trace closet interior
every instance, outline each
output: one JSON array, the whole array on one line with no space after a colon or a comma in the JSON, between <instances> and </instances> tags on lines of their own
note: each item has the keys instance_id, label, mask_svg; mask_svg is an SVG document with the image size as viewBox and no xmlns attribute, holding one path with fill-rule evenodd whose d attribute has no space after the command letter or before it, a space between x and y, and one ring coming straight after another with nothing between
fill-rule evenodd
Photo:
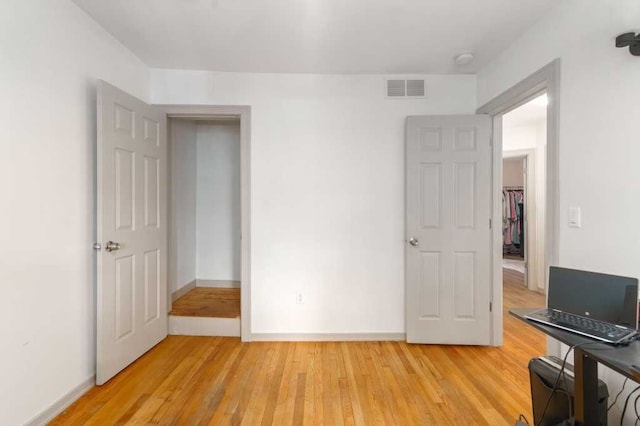
<instances>
[{"instance_id":1,"label":"closet interior","mask_svg":"<svg viewBox=\"0 0 640 426\"><path fill-rule=\"evenodd\" d=\"M525 255L525 244L524 240L525 236L524 218L525 206L524 187L520 186L505 186L502 193L503 201L503 255L514 255L524 259Z\"/></svg>"},{"instance_id":2,"label":"closet interior","mask_svg":"<svg viewBox=\"0 0 640 426\"><path fill-rule=\"evenodd\" d=\"M525 168L525 159L521 158L505 158L503 161L503 180L502 205L503 257L508 258L525 259L525 213L526 209L525 202L524 172Z\"/></svg>"},{"instance_id":3,"label":"closet interior","mask_svg":"<svg viewBox=\"0 0 640 426\"><path fill-rule=\"evenodd\" d=\"M192 119L170 118L171 183L170 270L171 301L170 320L170 334L184 334L240 336L240 271L241 267L240 232L241 228L240 171L240 122L238 118L224 117L217 119Z\"/></svg>"}]
</instances>

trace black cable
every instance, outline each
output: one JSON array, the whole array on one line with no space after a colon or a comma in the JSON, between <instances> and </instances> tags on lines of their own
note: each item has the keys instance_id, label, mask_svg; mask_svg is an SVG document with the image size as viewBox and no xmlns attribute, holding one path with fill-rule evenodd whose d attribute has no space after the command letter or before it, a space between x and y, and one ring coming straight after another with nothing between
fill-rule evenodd
<instances>
[{"instance_id":1,"label":"black cable","mask_svg":"<svg viewBox=\"0 0 640 426\"><path fill-rule=\"evenodd\" d=\"M564 387L566 390L567 397L569 410L568 417L570 419L573 415L573 408L572 399L570 393L568 392L569 388L568 383L566 377L566 369L563 369L562 372Z\"/></svg>"},{"instance_id":2,"label":"black cable","mask_svg":"<svg viewBox=\"0 0 640 426\"><path fill-rule=\"evenodd\" d=\"M634 410L637 418L635 423L637 423L638 420L640 420L640 414L639 414L637 405L638 401L640 398L640 394L638 394L638 395L634 401Z\"/></svg>"},{"instance_id":3,"label":"black cable","mask_svg":"<svg viewBox=\"0 0 640 426\"><path fill-rule=\"evenodd\" d=\"M619 397L623 392L627 382L628 382L629 378L627 376L624 381L621 389L616 395L612 404L607 408L607 412L611 410L615 404L616 404Z\"/></svg>"},{"instance_id":4,"label":"black cable","mask_svg":"<svg viewBox=\"0 0 640 426\"><path fill-rule=\"evenodd\" d=\"M612 404L608 406L606 412L601 413L600 416L599 421L601 425L603 420L603 419L616 404L619 397L622 394L629 379L628 377L625 377L625 381L624 379L622 387L620 390L616 395Z\"/></svg>"},{"instance_id":5,"label":"black cable","mask_svg":"<svg viewBox=\"0 0 640 426\"><path fill-rule=\"evenodd\" d=\"M637 386L634 390L630 392L625 401L625 402L620 420L620 426L622 426L627 407L631 396L632 395L639 390L640 390L640 386Z\"/></svg>"},{"instance_id":6,"label":"black cable","mask_svg":"<svg viewBox=\"0 0 640 426\"><path fill-rule=\"evenodd\" d=\"M546 414L549 404L554 393L559 390L558 386L560 379L564 374L565 369L568 356L572 350L576 348L592 344L599 344L602 342L593 341L595 342L585 342L571 346L570 346L565 355L559 372L555 382L549 395L547 399L540 419L535 426L539 426L541 425Z\"/></svg>"},{"instance_id":7,"label":"black cable","mask_svg":"<svg viewBox=\"0 0 640 426\"><path fill-rule=\"evenodd\" d=\"M545 416L550 402L553 395L556 391L559 383L560 378L563 374L566 364L567 359L569 354L577 345L575 345L570 347L567 351L565 355L559 372L555 382L549 395L547 399L539 421L536 424L536 426L540 426L542 423Z\"/></svg>"}]
</instances>

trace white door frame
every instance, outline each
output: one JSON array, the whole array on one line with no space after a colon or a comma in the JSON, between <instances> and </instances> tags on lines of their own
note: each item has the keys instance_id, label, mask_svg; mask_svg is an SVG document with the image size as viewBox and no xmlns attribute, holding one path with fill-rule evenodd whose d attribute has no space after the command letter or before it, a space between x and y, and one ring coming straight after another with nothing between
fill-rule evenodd
<instances>
[{"instance_id":1,"label":"white door frame","mask_svg":"<svg viewBox=\"0 0 640 426\"><path fill-rule=\"evenodd\" d=\"M537 189L535 183L535 149L523 149L517 150L503 151L503 160L508 159L523 159L523 172L525 176L523 185L525 200L524 226L525 230L525 255L524 260L525 264L524 283L530 291L538 291L538 288L530 273L533 269L534 273L535 278L536 266L536 258L534 254L532 262L531 253L534 253L536 240L531 238L532 232L531 232L533 224L537 225L537 215L531 213L535 213L535 195ZM534 218L533 222L530 218Z\"/></svg>"},{"instance_id":2,"label":"white door frame","mask_svg":"<svg viewBox=\"0 0 640 426\"><path fill-rule=\"evenodd\" d=\"M493 223L501 223L502 154L502 115L524 104L542 92L546 92L548 97L547 114L546 201L545 236L545 288L547 288L549 266L558 264L559 238L559 108L560 82L560 60L556 59L477 109L477 114L488 114L494 117L493 160ZM503 306L502 257L502 237L501 226L493 226L493 276L492 345L501 346L503 342ZM552 352L552 344L548 341L548 352Z\"/></svg>"},{"instance_id":3,"label":"white door frame","mask_svg":"<svg viewBox=\"0 0 640 426\"><path fill-rule=\"evenodd\" d=\"M251 106L188 105L153 105L163 108L167 115L167 119L176 118L202 120L228 117L240 119L240 142L241 194L241 317L241 341L246 342L252 341L251 312L251 198L250 192L251 186L250 164L251 120ZM171 285L168 291L168 310L171 310ZM170 207L169 220L169 226L171 227L172 212ZM171 181L171 170L169 166L169 181ZM172 277L174 271L170 270L168 276ZM169 206L172 206L172 201L169 197ZM174 266L173 262L169 262L170 268ZM170 239L172 234L170 227L169 232ZM169 144L173 143L169 137ZM171 164L171 156L168 163ZM170 257L175 253L169 253ZM171 150L169 145L169 154Z\"/></svg>"}]
</instances>

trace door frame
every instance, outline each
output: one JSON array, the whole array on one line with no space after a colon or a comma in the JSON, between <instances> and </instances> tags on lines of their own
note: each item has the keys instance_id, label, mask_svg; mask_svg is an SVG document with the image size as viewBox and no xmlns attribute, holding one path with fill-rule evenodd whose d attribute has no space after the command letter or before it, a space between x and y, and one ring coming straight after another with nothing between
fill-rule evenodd
<instances>
[{"instance_id":1,"label":"door frame","mask_svg":"<svg viewBox=\"0 0 640 426\"><path fill-rule=\"evenodd\" d=\"M227 118L240 118L240 139L241 209L241 285L240 289L241 307L241 341L248 342L252 340L251 314L251 175L250 171L251 161L251 107L242 105L188 105L154 104L153 106L162 108L167 115L167 119L178 118L199 120ZM169 240L171 244L172 234L171 224L172 216L172 201L171 194L169 190ZM171 286L168 285L168 310L171 310ZM171 164L171 143L170 136L168 133L169 165ZM172 176L171 167L169 166L168 178L170 183ZM174 268L173 262L169 261L169 268ZM169 277L173 276L173 271L169 269ZM169 253L170 257L174 253Z\"/></svg>"},{"instance_id":2,"label":"door frame","mask_svg":"<svg viewBox=\"0 0 640 426\"><path fill-rule=\"evenodd\" d=\"M523 160L523 169L524 179L523 188L525 200L524 224L525 232L525 257L524 255L525 268L524 279L525 285L529 290L536 291L540 290L531 278L530 270L533 270L535 275L537 259L534 255L534 262L531 262L531 254L536 248L531 239L531 217L535 218L533 222L537 226L537 215L530 214L535 211L535 201L537 189L535 183L535 149L521 149L519 150L503 151L503 160L510 160L519 159ZM537 244L537 238L533 241Z\"/></svg>"},{"instance_id":3,"label":"door frame","mask_svg":"<svg viewBox=\"0 0 640 426\"><path fill-rule=\"evenodd\" d=\"M546 92L548 97L547 114L546 192L545 221L545 288L548 288L548 274L549 266L558 264L559 246L559 158L560 59L556 59L486 103L477 109L477 114L487 114L493 117L493 223L501 223L502 151L502 115L520 106L534 98L542 92ZM492 322L492 346L501 346L503 342L503 286L501 258L502 243L501 226L493 226L493 265L492 291L493 299ZM548 352L552 345L548 341Z\"/></svg>"}]
</instances>

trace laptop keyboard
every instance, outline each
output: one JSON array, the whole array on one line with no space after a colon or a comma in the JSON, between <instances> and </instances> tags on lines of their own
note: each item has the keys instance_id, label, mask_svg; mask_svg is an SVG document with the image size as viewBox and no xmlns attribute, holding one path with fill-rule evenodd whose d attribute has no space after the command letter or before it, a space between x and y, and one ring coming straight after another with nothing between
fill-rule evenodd
<instances>
[{"instance_id":1,"label":"laptop keyboard","mask_svg":"<svg viewBox=\"0 0 640 426\"><path fill-rule=\"evenodd\" d=\"M609 340L616 341L631 333L629 329L621 328L609 323L604 322L564 312L548 309L543 315L547 317L549 321L561 326L571 328L584 333Z\"/></svg>"}]
</instances>

